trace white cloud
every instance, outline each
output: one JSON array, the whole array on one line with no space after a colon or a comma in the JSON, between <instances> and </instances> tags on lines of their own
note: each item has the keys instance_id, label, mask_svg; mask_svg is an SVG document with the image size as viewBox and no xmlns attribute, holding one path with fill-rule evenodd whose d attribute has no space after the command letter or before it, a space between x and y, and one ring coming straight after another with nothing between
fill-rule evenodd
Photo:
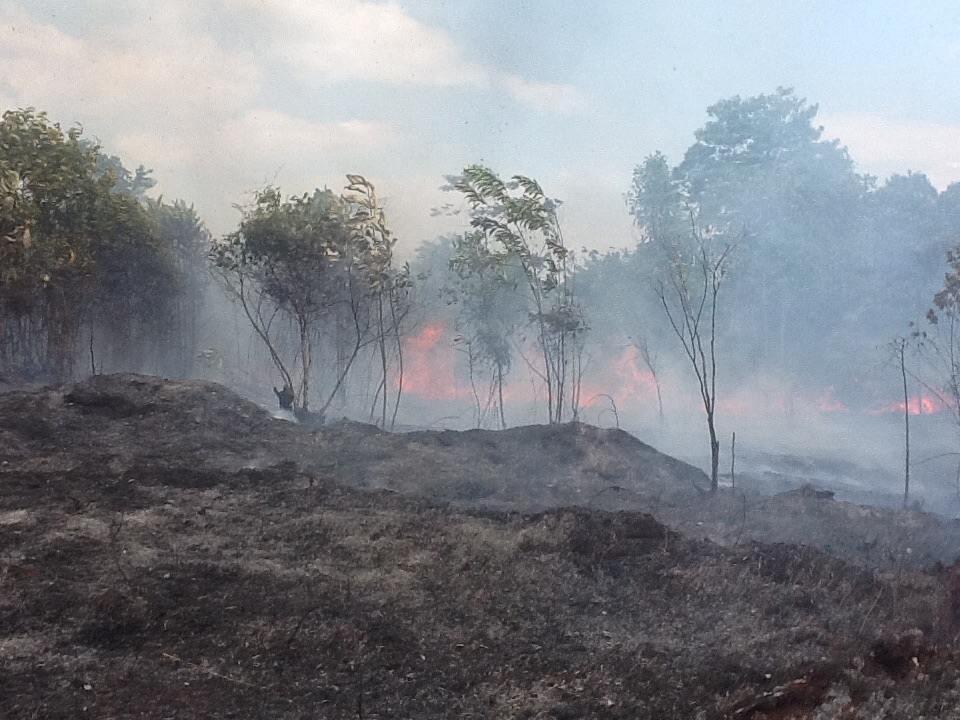
<instances>
[{"instance_id":1,"label":"white cloud","mask_svg":"<svg viewBox=\"0 0 960 720\"><path fill-rule=\"evenodd\" d=\"M464 60L452 39L443 31L423 24L411 17L395 2L378 3L361 0L239 0L243 5L266 13L273 31L273 50L276 55L303 75L319 83L365 80L399 84L446 86L483 81L485 72Z\"/></svg>"},{"instance_id":2,"label":"white cloud","mask_svg":"<svg viewBox=\"0 0 960 720\"><path fill-rule=\"evenodd\" d=\"M389 186L400 224L407 228L407 237L423 237L417 213L427 214L422 202L433 203L439 178L425 180L414 190L399 176L375 177L384 171L384 149L412 152L387 118L317 118L294 97L286 98L284 109L268 106L266 88L278 67L320 84L367 81L410 87L477 85L510 95L541 112L577 112L584 100L573 86L529 82L516 75L497 75L467 61L447 34L413 19L394 0L170 0L162 5L111 0L88 0L87 9L100 20L77 26L58 25L55 17L34 14L27 0L0 0L0 101L4 108L33 106L47 111L52 119L67 125L81 122L86 132L131 166L142 163L154 169L159 193L192 200L216 233L227 231L237 222L233 204L243 200L244 193L271 181L292 194L326 184L340 189L345 172L367 172L375 183Z\"/></svg>"},{"instance_id":3,"label":"white cloud","mask_svg":"<svg viewBox=\"0 0 960 720\"><path fill-rule=\"evenodd\" d=\"M152 133L136 132L119 134L115 139L116 146L123 153L138 157L152 163L177 166L180 170L191 169L206 174L212 171L234 176L238 172L257 175L273 172L284 166L298 167L307 166L331 155L341 161L360 151L380 150L394 139L394 133L388 124L353 121L325 123L308 121L273 110L253 109L227 121L209 135L184 137L178 145L171 145L168 137Z\"/></svg>"},{"instance_id":4,"label":"white cloud","mask_svg":"<svg viewBox=\"0 0 960 720\"><path fill-rule=\"evenodd\" d=\"M236 220L232 207L246 192L268 182L281 183L292 192L306 191L331 177L342 184L337 174L360 170L354 163L371 151L381 151L397 139L388 123L356 121L317 122L258 105L263 75L253 58L224 49L200 26L189 5L172 2L155 19L145 12L118 8L118 24L102 28L96 37L73 37L55 27L39 21L10 3L0 5L8 20L0 26L0 86L10 90L4 107L33 106L47 110L52 119L68 124L81 121L88 134L97 136L110 153L119 154L129 166L143 163L154 170L159 192L195 200L202 215L217 233L228 230Z\"/></svg>"},{"instance_id":5,"label":"white cloud","mask_svg":"<svg viewBox=\"0 0 960 720\"><path fill-rule=\"evenodd\" d=\"M511 96L515 99L529 106L541 111L562 114L571 114L581 112L586 109L587 104L584 95L574 85L531 82L519 76L507 74L503 78L504 85Z\"/></svg>"},{"instance_id":6,"label":"white cloud","mask_svg":"<svg viewBox=\"0 0 960 720\"><path fill-rule=\"evenodd\" d=\"M182 137L172 144L170 138L150 132L135 132L118 135L113 143L122 156L134 158L154 169L159 182L157 191L196 199L199 212L217 234L227 230L237 221L233 205L244 200L245 194L267 183L276 184L288 193L298 193L328 184L337 190L343 185L343 174L361 170L355 164L361 158L380 151L396 142L396 136L389 124L354 121L336 122L313 122L268 109L253 109L225 122L208 134Z\"/></svg>"},{"instance_id":7,"label":"white cloud","mask_svg":"<svg viewBox=\"0 0 960 720\"><path fill-rule=\"evenodd\" d=\"M825 128L824 137L838 140L846 146L861 170L883 177L909 171L926 173L934 185L942 189L952 182L960 180L960 125L889 120L875 115L837 115L818 118Z\"/></svg>"},{"instance_id":8,"label":"white cloud","mask_svg":"<svg viewBox=\"0 0 960 720\"><path fill-rule=\"evenodd\" d=\"M96 38L75 38L51 25L43 24L9 3L3 6L5 20L0 27L0 78L11 90L17 104L39 106L65 122L93 120L105 125L110 122L136 122L139 126L176 128L186 126L198 131L217 122L233 109L254 99L260 84L260 72L251 58L222 50L212 38L190 24L174 3L147 21L103 27Z\"/></svg>"}]
</instances>

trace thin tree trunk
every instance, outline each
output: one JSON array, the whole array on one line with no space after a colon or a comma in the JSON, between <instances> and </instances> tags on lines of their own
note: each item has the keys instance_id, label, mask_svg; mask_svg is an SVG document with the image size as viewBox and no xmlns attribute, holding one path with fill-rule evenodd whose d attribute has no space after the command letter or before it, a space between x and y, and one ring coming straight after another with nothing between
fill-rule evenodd
<instances>
[{"instance_id":1,"label":"thin tree trunk","mask_svg":"<svg viewBox=\"0 0 960 720\"><path fill-rule=\"evenodd\" d=\"M708 415L708 425L711 449L711 492L716 492L719 487L719 462L720 446L715 427L713 412L711 411Z\"/></svg>"},{"instance_id":2,"label":"thin tree trunk","mask_svg":"<svg viewBox=\"0 0 960 720\"><path fill-rule=\"evenodd\" d=\"M91 365L91 373L94 377L97 373L95 360L94 345L94 336L93 325L91 322L90 330L89 349L89 353Z\"/></svg>"},{"instance_id":3,"label":"thin tree trunk","mask_svg":"<svg viewBox=\"0 0 960 720\"><path fill-rule=\"evenodd\" d=\"M403 347L401 337L400 321L397 316L396 309L396 300L393 287L391 288L390 297L390 303L391 317L397 348L397 388L396 399L391 420L391 430L394 429L400 406L403 391L404 375Z\"/></svg>"},{"instance_id":4,"label":"thin tree trunk","mask_svg":"<svg viewBox=\"0 0 960 720\"><path fill-rule=\"evenodd\" d=\"M735 489L735 456L736 438L736 434L734 431L732 434L731 451L731 487Z\"/></svg>"},{"instance_id":5,"label":"thin tree trunk","mask_svg":"<svg viewBox=\"0 0 960 720\"><path fill-rule=\"evenodd\" d=\"M507 428L505 418L503 387L503 372L502 365L498 363L497 366L497 376L499 410L501 429L504 430Z\"/></svg>"},{"instance_id":6,"label":"thin tree trunk","mask_svg":"<svg viewBox=\"0 0 960 720\"><path fill-rule=\"evenodd\" d=\"M478 391L476 386L473 348L472 343L468 342L467 345L468 367L468 372L471 389L476 405L476 427L480 429L482 421L482 407Z\"/></svg>"},{"instance_id":7,"label":"thin tree trunk","mask_svg":"<svg viewBox=\"0 0 960 720\"><path fill-rule=\"evenodd\" d=\"M312 370L312 355L308 321L303 317L298 318L300 338L300 346L302 377L301 380L301 389L300 393L301 397L300 407L305 414L308 410L309 400L308 396L309 392L310 374Z\"/></svg>"},{"instance_id":8,"label":"thin tree trunk","mask_svg":"<svg viewBox=\"0 0 960 720\"><path fill-rule=\"evenodd\" d=\"M381 364L383 376L382 387L383 387L382 402L381 428L386 430L387 407L387 384L388 364L386 352L386 342L384 320L383 295L382 288L378 293L378 325L379 329Z\"/></svg>"},{"instance_id":9,"label":"thin tree trunk","mask_svg":"<svg viewBox=\"0 0 960 720\"><path fill-rule=\"evenodd\" d=\"M905 508L908 504L909 500L910 464L910 418L909 399L907 377L905 366L905 341L901 340L898 347L898 352L903 385L904 399L905 446L905 464L904 468L905 472L904 497L903 501Z\"/></svg>"}]
</instances>

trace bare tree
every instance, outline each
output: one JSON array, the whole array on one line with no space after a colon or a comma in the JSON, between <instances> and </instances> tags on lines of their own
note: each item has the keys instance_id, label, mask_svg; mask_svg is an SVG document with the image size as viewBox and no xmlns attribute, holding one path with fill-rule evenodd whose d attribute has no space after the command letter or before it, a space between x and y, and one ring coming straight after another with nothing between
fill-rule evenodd
<instances>
[{"instance_id":1,"label":"bare tree","mask_svg":"<svg viewBox=\"0 0 960 720\"><path fill-rule=\"evenodd\" d=\"M950 414L960 444L960 246L946 252L948 269L942 289L936 293L933 299L933 307L928 310L926 317L928 324L924 327L914 327L913 338L916 342L920 370L918 374L910 373L932 395L939 406Z\"/></svg>"},{"instance_id":2,"label":"bare tree","mask_svg":"<svg viewBox=\"0 0 960 720\"><path fill-rule=\"evenodd\" d=\"M646 338L640 337L633 341L634 346L638 350L645 365L651 374L654 381L658 404L658 411L661 422L664 417L664 411L661 387L659 375L657 368L658 362L657 354L652 352Z\"/></svg>"},{"instance_id":3,"label":"bare tree","mask_svg":"<svg viewBox=\"0 0 960 720\"><path fill-rule=\"evenodd\" d=\"M904 469L904 497L903 501L905 508L909 503L910 471L910 402L907 375L906 350L909 345L908 340L902 336L893 340L890 345L893 357L899 368L902 380L904 421L905 460Z\"/></svg>"},{"instance_id":4,"label":"bare tree","mask_svg":"<svg viewBox=\"0 0 960 720\"><path fill-rule=\"evenodd\" d=\"M720 446L716 431L717 369L716 351L718 296L725 277L732 244L724 243L718 247L714 243L715 235L701 231L691 210L690 232L695 244L690 252L686 252L676 244L671 244L668 238L658 238L671 257L662 275L655 280L656 293L672 328L679 340L695 374L707 421L711 452L711 491L716 491L719 483L719 456Z\"/></svg>"},{"instance_id":5,"label":"bare tree","mask_svg":"<svg viewBox=\"0 0 960 720\"><path fill-rule=\"evenodd\" d=\"M698 207L690 201L688 189L674 177L664 156L658 153L649 157L635 171L633 185L628 195L630 209L641 232L640 247L652 251L647 256L657 298L694 371L707 422L711 451L711 491L717 491L719 479L719 442L716 431L717 369L716 349L719 293L726 275L732 250L743 239L744 231L735 236L729 229L701 225Z\"/></svg>"}]
</instances>

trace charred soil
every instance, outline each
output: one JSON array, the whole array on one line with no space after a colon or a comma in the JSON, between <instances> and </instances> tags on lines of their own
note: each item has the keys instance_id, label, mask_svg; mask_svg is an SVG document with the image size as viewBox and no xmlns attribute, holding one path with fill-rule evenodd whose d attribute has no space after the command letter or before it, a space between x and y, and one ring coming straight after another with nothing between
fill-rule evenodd
<instances>
[{"instance_id":1,"label":"charred soil","mask_svg":"<svg viewBox=\"0 0 960 720\"><path fill-rule=\"evenodd\" d=\"M856 562L814 547L752 540L748 525L724 526L735 500L702 496L700 473L623 434L579 425L491 432L390 435L351 423L314 433L280 420L216 384L129 376L99 377L71 386L0 396L0 716L58 718L836 718L960 717L960 662L952 649L960 581L949 570ZM801 496L777 500L797 512L835 512L830 498ZM686 533L676 518L683 513L705 519L684 521L700 534ZM631 508L614 507L613 498L628 498Z\"/></svg>"}]
</instances>

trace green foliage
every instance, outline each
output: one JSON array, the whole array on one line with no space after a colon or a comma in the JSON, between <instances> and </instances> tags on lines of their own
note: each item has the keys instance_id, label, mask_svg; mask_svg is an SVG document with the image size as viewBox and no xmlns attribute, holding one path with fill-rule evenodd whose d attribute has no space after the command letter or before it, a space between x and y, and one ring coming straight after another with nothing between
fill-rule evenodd
<instances>
[{"instance_id":1,"label":"green foliage","mask_svg":"<svg viewBox=\"0 0 960 720\"><path fill-rule=\"evenodd\" d=\"M451 265L462 281L475 280L480 287L464 290L463 295L479 303L473 323L476 338L493 336L485 327L482 307L515 270L526 282L529 322L536 329L537 343L543 359L541 377L547 387L547 409L550 422L561 422L566 402L573 416L578 413L580 365L583 335L587 330L584 316L569 281L574 267L564 243L557 215L558 201L547 197L536 180L518 174L506 183L490 169L479 165L466 167L452 185L465 198L472 211L471 222L475 232L459 240ZM493 344L482 351L481 356L504 359L503 348ZM497 361L496 365L501 371L507 364Z\"/></svg>"},{"instance_id":2,"label":"green foliage","mask_svg":"<svg viewBox=\"0 0 960 720\"><path fill-rule=\"evenodd\" d=\"M211 241L209 233L192 205L180 200L170 203L160 199L146 199L146 206L158 230L161 250L169 254L173 266L170 287L180 290L171 299L171 314L168 321L165 348L169 364L185 375L192 374L200 346L200 327L207 295L210 268L208 257Z\"/></svg>"},{"instance_id":3,"label":"green foliage","mask_svg":"<svg viewBox=\"0 0 960 720\"><path fill-rule=\"evenodd\" d=\"M742 169L744 175L751 174L749 169L790 162L796 153L802 153L811 146L820 142L822 129L811 125L818 111L817 105L807 105L805 100L795 96L792 90L780 87L773 93L744 99L738 96L720 101L707 109L710 119L705 126L695 132L696 142L687 152L680 170L692 184L693 194L698 194L708 187L715 187L717 178L730 178L731 167ZM836 148L836 143L822 143L822 149Z\"/></svg>"},{"instance_id":4,"label":"green foliage","mask_svg":"<svg viewBox=\"0 0 960 720\"><path fill-rule=\"evenodd\" d=\"M506 416L503 404L503 387L511 369L517 332L525 324L526 312L522 296L517 290L526 284L517 264L510 264L508 255L493 255L488 252L484 232L474 231L452 238L449 243L449 264L454 280L443 288L443 293L456 309L455 328L457 332L456 340L465 354L476 405L475 411L477 425L481 426L487 416L497 414L501 428L506 427ZM486 378L486 390L481 394L477 387L477 376Z\"/></svg>"},{"instance_id":5,"label":"green foliage","mask_svg":"<svg viewBox=\"0 0 960 720\"><path fill-rule=\"evenodd\" d=\"M50 123L45 113L28 109L21 111L7 111L0 122L0 206L3 210L0 227L4 242L0 254L2 289L7 300L15 298L28 304L36 301L37 295L50 285L62 285L88 272L91 264L91 236L101 220L102 205L109 192L110 179L97 177L96 168L97 149L80 141L80 128L70 128L65 134L59 125Z\"/></svg>"},{"instance_id":6,"label":"green foliage","mask_svg":"<svg viewBox=\"0 0 960 720\"><path fill-rule=\"evenodd\" d=\"M268 297L285 311L308 318L328 305L333 288L327 277L332 275L340 257L346 252L351 236L346 224L346 209L342 200L328 190L283 200L278 190L268 187L258 193L252 206L245 210L239 229L216 245L214 260L218 266L255 277Z\"/></svg>"},{"instance_id":7,"label":"green foliage","mask_svg":"<svg viewBox=\"0 0 960 720\"><path fill-rule=\"evenodd\" d=\"M277 188L268 187L258 192L252 205L244 210L239 229L213 244L211 257L240 302L256 333L265 343L285 385L296 389L295 407L301 411L308 408L314 351L313 342L326 325L344 320L344 308L355 331L354 346L336 384L340 385L360 348L371 341L379 344L385 358L387 343L397 339L412 283L408 267L394 268L393 249L395 242L372 184L359 175L348 175L348 183L343 196L326 189L284 199ZM296 337L297 353L293 360L284 356L279 338L290 329ZM375 313L377 333L370 339L371 313ZM383 397L386 393L387 359L383 360ZM286 327L276 327L274 321L280 315L287 323ZM324 408L332 401L332 393L324 404Z\"/></svg>"},{"instance_id":8,"label":"green foliage","mask_svg":"<svg viewBox=\"0 0 960 720\"><path fill-rule=\"evenodd\" d=\"M738 271L728 284L730 314L719 321L730 330L730 341L759 369L803 377L808 372L822 376L822 365L803 363L812 345L837 345L851 311L866 300L849 282L851 268L861 265L870 242L863 234L864 203L873 180L856 174L848 153L835 141L822 140L822 128L813 124L818 110L788 89L749 98L733 97L708 108L709 119L679 165L671 170L662 156L654 155L637 169L629 196L632 212L640 228L673 224L664 234L679 237L676 223L695 221L707 234L747 235L737 254ZM836 335L811 334L810 315L835 319ZM663 262L661 258L642 249L646 265ZM749 324L729 321L747 314L753 319Z\"/></svg>"},{"instance_id":9,"label":"green foliage","mask_svg":"<svg viewBox=\"0 0 960 720\"><path fill-rule=\"evenodd\" d=\"M616 287L620 295L650 276L662 276L674 251L665 255L649 240L658 234L681 239L680 245L693 245L696 227L716 244L746 233L736 252L736 269L724 283L724 301L718 319L728 365L775 376L789 394L793 384L836 389L850 404L871 402L882 391L882 381L862 372L863 358L872 356L889 341L891 327L905 327L925 311L940 284L944 253L960 239L960 184L939 194L923 173L896 174L883 183L857 173L850 156L838 141L826 140L816 121L817 107L783 88L771 94L723 100L708 108L709 117L679 165L673 167L658 152L636 168L628 200L640 234L639 245L615 262L606 257L591 263L582 280L586 292L606 316L616 313L616 300L598 295L596 288ZM659 298L638 295L639 308L630 322L632 333L645 321L652 324ZM671 333L669 323L643 332L664 341Z\"/></svg>"},{"instance_id":10,"label":"green foliage","mask_svg":"<svg viewBox=\"0 0 960 720\"><path fill-rule=\"evenodd\" d=\"M120 158L100 151L97 155L97 171L102 175L108 175L113 178L112 192L116 194L130 195L146 202L146 192L156 185L156 181L149 175L153 172L140 165L133 173L124 167Z\"/></svg>"},{"instance_id":11,"label":"green foliage","mask_svg":"<svg viewBox=\"0 0 960 720\"><path fill-rule=\"evenodd\" d=\"M142 345L143 331L135 339L130 327L153 324L154 335L161 330L164 306L182 290L182 280L173 250L163 242L157 222L140 196L153 183L144 168L131 175L116 158L103 155L97 145L83 138L79 126L64 130L39 111L28 109L5 112L0 123L0 308L1 360L57 377L69 376L77 356L79 337L84 322L114 335L114 343Z\"/></svg>"},{"instance_id":12,"label":"green foliage","mask_svg":"<svg viewBox=\"0 0 960 720\"><path fill-rule=\"evenodd\" d=\"M634 170L633 183L627 195L628 204L642 235L642 241L648 242L656 237L675 236L680 234L681 228L687 221L687 201L681 184L674 178L665 156L656 151Z\"/></svg>"}]
</instances>

